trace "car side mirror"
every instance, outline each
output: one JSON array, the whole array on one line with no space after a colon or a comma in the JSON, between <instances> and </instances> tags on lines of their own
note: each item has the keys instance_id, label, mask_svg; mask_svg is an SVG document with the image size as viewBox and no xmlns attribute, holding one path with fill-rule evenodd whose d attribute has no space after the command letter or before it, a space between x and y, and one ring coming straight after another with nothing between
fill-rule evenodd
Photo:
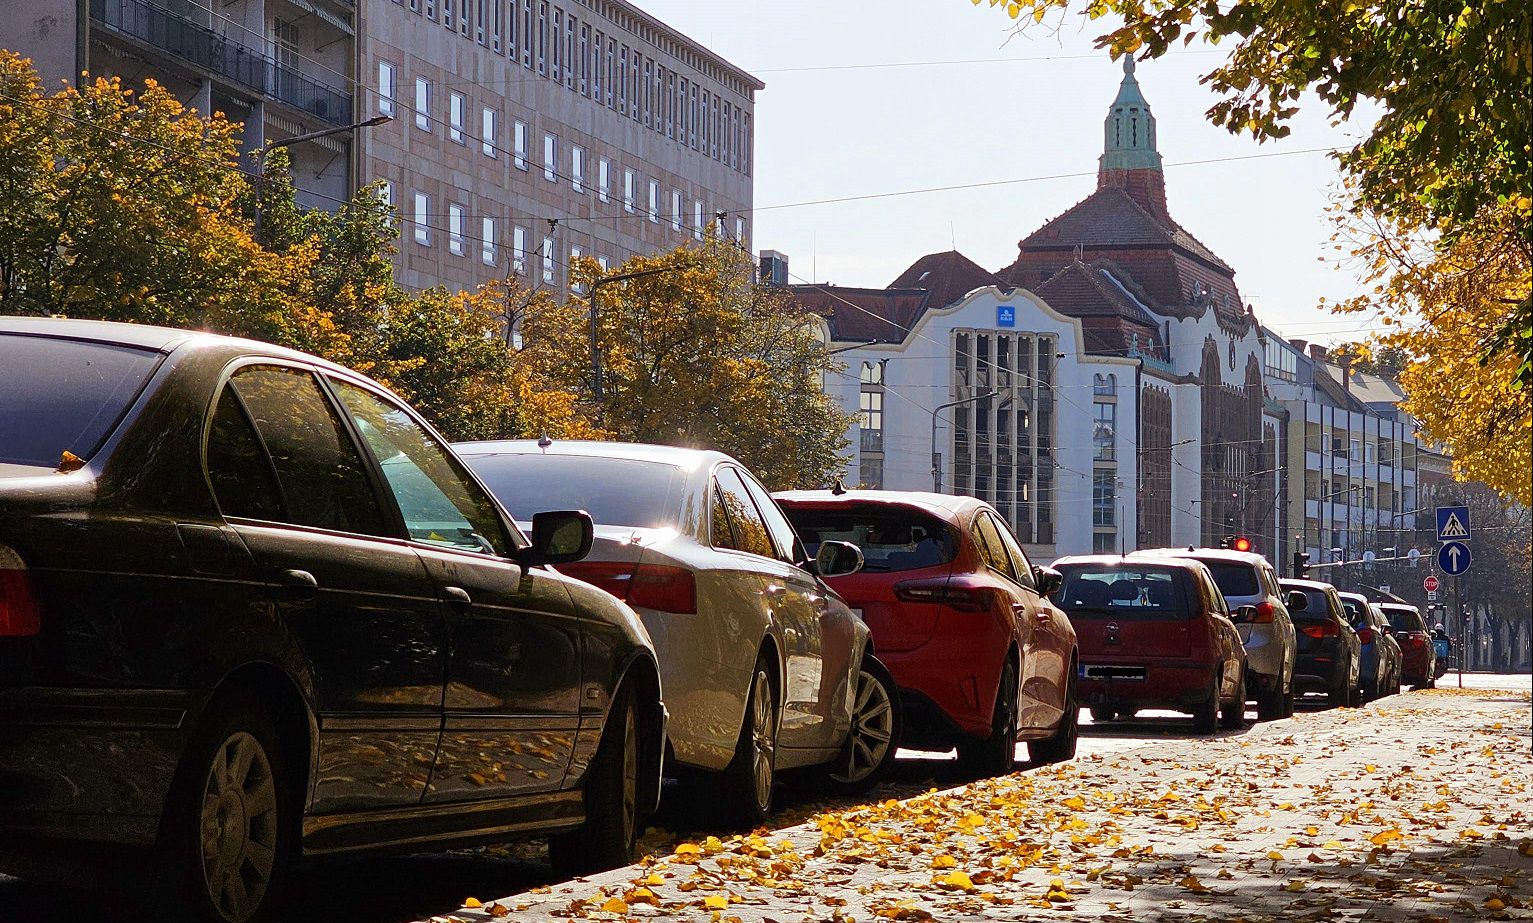
<instances>
[{"instance_id":1,"label":"car side mirror","mask_svg":"<svg viewBox=\"0 0 1533 923\"><path fill-rule=\"evenodd\" d=\"M594 524L589 514L582 510L569 511L550 511L535 513L532 518L531 544L519 550L516 556L517 562L527 566L566 564L582 560L591 552L594 536Z\"/></svg>"},{"instance_id":2,"label":"car side mirror","mask_svg":"<svg viewBox=\"0 0 1533 923\"><path fill-rule=\"evenodd\" d=\"M1380 629L1383 634L1387 636L1393 636L1395 633L1394 629L1390 626L1386 625L1381 625Z\"/></svg>"},{"instance_id":3,"label":"car side mirror","mask_svg":"<svg viewBox=\"0 0 1533 923\"><path fill-rule=\"evenodd\" d=\"M1062 573L1051 567L1044 565L1034 565L1034 580L1039 594L1046 597L1051 596L1061 588L1063 581Z\"/></svg>"},{"instance_id":4,"label":"car side mirror","mask_svg":"<svg viewBox=\"0 0 1533 923\"><path fill-rule=\"evenodd\" d=\"M1232 615L1232 622L1253 622L1258 616L1258 611L1257 607L1250 605L1243 605L1238 607Z\"/></svg>"},{"instance_id":5,"label":"car side mirror","mask_svg":"<svg viewBox=\"0 0 1533 923\"><path fill-rule=\"evenodd\" d=\"M819 546L814 562L814 572L822 577L830 577L850 575L861 571L864 565L864 558L860 548L851 543L840 541L822 541Z\"/></svg>"},{"instance_id":6,"label":"car side mirror","mask_svg":"<svg viewBox=\"0 0 1533 923\"><path fill-rule=\"evenodd\" d=\"M1290 612L1306 611L1309 607L1307 594L1301 591L1294 590L1289 592L1286 601L1286 606Z\"/></svg>"}]
</instances>

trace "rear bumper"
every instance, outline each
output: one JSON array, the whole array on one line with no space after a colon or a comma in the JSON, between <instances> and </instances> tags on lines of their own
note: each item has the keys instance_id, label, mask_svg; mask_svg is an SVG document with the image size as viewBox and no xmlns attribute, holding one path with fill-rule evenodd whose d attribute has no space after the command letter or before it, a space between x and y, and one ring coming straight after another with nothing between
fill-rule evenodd
<instances>
[{"instance_id":1,"label":"rear bumper","mask_svg":"<svg viewBox=\"0 0 1533 923\"><path fill-rule=\"evenodd\" d=\"M1433 663L1431 653L1424 648L1406 650L1402 652L1402 682L1413 684L1423 683L1435 678L1432 674Z\"/></svg>"},{"instance_id":2,"label":"rear bumper","mask_svg":"<svg viewBox=\"0 0 1533 923\"><path fill-rule=\"evenodd\" d=\"M190 698L186 692L165 690L85 690L24 687L0 690L0 862L13 867L32 849L44 850L50 840L146 847L155 841L162 811L185 741Z\"/></svg>"},{"instance_id":3,"label":"rear bumper","mask_svg":"<svg viewBox=\"0 0 1533 923\"><path fill-rule=\"evenodd\" d=\"M985 738L991 734L994 699L1007 650L1004 643L988 644L982 639L969 636L939 636L913 650L896 652L877 649L877 656L891 672L906 699L906 733L919 740L920 728L928 727L933 735L929 743L951 746L961 737Z\"/></svg>"},{"instance_id":4,"label":"rear bumper","mask_svg":"<svg viewBox=\"0 0 1533 923\"><path fill-rule=\"evenodd\" d=\"M1085 705L1103 705L1138 708L1162 707L1183 710L1205 701L1214 675L1214 666L1201 661L1178 660L1135 661L1128 659L1097 657L1082 653L1078 691L1079 701Z\"/></svg>"},{"instance_id":5,"label":"rear bumper","mask_svg":"<svg viewBox=\"0 0 1533 923\"><path fill-rule=\"evenodd\" d=\"M1286 647L1282 624L1274 622L1249 625L1249 635L1242 640L1247 662L1247 668L1254 678L1259 678L1263 688L1272 688L1275 681L1281 677L1286 660Z\"/></svg>"},{"instance_id":6,"label":"rear bumper","mask_svg":"<svg viewBox=\"0 0 1533 923\"><path fill-rule=\"evenodd\" d=\"M1346 650L1339 645L1298 654L1293 681L1295 692L1327 692L1346 683L1345 673L1350 669Z\"/></svg>"}]
</instances>

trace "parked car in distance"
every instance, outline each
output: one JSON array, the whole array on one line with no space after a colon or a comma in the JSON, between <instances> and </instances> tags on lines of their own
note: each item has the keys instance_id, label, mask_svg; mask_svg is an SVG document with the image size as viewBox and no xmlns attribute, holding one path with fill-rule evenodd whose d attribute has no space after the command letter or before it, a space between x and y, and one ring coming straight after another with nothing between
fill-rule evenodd
<instances>
[{"instance_id":1,"label":"parked car in distance","mask_svg":"<svg viewBox=\"0 0 1533 923\"><path fill-rule=\"evenodd\" d=\"M1017 741L1026 741L1033 761L1056 762L1073 758L1077 742L1076 637L1068 621L1047 597L1057 585L1057 573L1032 565L1004 521L991 506L974 498L915 492L858 490L783 492L775 496L809 548L838 540L861 548L865 567L859 572L830 580L870 626L877 652L898 681L906 746L944 750L954 747L971 773L992 775L1011 771Z\"/></svg>"},{"instance_id":2,"label":"parked car in distance","mask_svg":"<svg viewBox=\"0 0 1533 923\"><path fill-rule=\"evenodd\" d=\"M1401 682L1419 688L1434 688L1438 675L1434 641L1419 610L1411 605L1394 603L1380 603L1379 607L1388 619L1402 653L1402 665Z\"/></svg>"},{"instance_id":3,"label":"parked car in distance","mask_svg":"<svg viewBox=\"0 0 1533 923\"><path fill-rule=\"evenodd\" d=\"M1360 671L1364 701L1369 701L1399 692L1401 672L1401 650L1393 635L1393 629L1381 611L1362 594L1347 592L1337 592L1343 607L1358 637L1360 648Z\"/></svg>"},{"instance_id":4,"label":"parked car in distance","mask_svg":"<svg viewBox=\"0 0 1533 923\"><path fill-rule=\"evenodd\" d=\"M766 490L739 462L722 453L653 445L544 440L465 443L456 447L518 521L527 521L544 509L569 505L589 511L596 523L593 553L563 571L625 600L638 612L655 643L670 716L668 765L708 772L724 811L750 823L761 820L768 812L778 771L824 765L833 781L851 787L871 785L887 769L896 745L887 722L897 690L874 656L866 654L868 629L823 580L861 566L855 548L831 544L811 558ZM856 735L870 728L882 741Z\"/></svg>"},{"instance_id":5,"label":"parked car in distance","mask_svg":"<svg viewBox=\"0 0 1533 923\"><path fill-rule=\"evenodd\" d=\"M0 871L65 873L79 863L153 883L140 892L178 918L238 923L270 915L286 869L297 859L383 849L420 851L548 832L555 862L577 872L629 862L645 815L658 800L665 720L654 648L632 609L548 567L580 560L591 545L591 522L584 513L549 511L526 538L436 433L395 396L361 375L305 354L257 342L155 327L50 319L0 319Z\"/></svg>"},{"instance_id":6,"label":"parked car in distance","mask_svg":"<svg viewBox=\"0 0 1533 923\"><path fill-rule=\"evenodd\" d=\"M1295 625L1288 606L1289 600L1269 562L1259 553L1209 548L1164 548L1135 551L1130 556L1173 557L1197 560L1207 567L1232 613L1247 605L1255 608L1255 616L1237 624L1250 673L1247 692L1257 703L1258 720L1273 720L1293 716L1295 692L1293 678L1298 657L1298 643Z\"/></svg>"},{"instance_id":7,"label":"parked car in distance","mask_svg":"<svg viewBox=\"0 0 1533 923\"><path fill-rule=\"evenodd\" d=\"M1302 692L1324 692L1332 706L1359 706L1362 700L1360 673L1360 644L1357 634L1346 615L1335 587L1330 584L1312 580L1284 579L1279 582L1284 590L1303 595L1303 607L1299 606L1299 596L1292 596L1289 608L1298 630L1298 659L1295 677L1296 688Z\"/></svg>"},{"instance_id":8,"label":"parked car in distance","mask_svg":"<svg viewBox=\"0 0 1533 923\"><path fill-rule=\"evenodd\" d=\"M1097 722L1132 716L1137 709L1162 708L1191 713L1197 733L1210 734L1221 728L1243 728L1248 677L1246 655L1235 625L1256 616L1254 605L1231 612L1203 562L1188 559L1095 555L1062 557L1053 564L1063 577L1055 599L1076 629L1081 652L1080 695Z\"/></svg>"}]
</instances>

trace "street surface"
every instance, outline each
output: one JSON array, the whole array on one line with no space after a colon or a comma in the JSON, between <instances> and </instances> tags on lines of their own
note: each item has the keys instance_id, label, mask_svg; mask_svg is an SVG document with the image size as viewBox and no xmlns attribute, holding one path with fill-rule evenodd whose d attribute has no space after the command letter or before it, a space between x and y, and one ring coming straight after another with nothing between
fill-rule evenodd
<instances>
[{"instance_id":1,"label":"street surface","mask_svg":"<svg viewBox=\"0 0 1533 923\"><path fill-rule=\"evenodd\" d=\"M1080 756L1066 768L1029 771L967 788L952 756L902 751L893 779L864 799L836 799L816 792L810 780L788 780L769 836L741 839L674 788L644 843L651 865L554 886L539 842L455 853L326 863L303 869L292 880L282 923L392 923L445 915L472 922L486 914L458 907L468 896L512 910L506 920L549 920L579 902L574 918L623 919L594 911L609 900L645 887L662 906L633 901L631 919L706 919L706 897L727 899L721 920L739 917L744 923L891 919L985 920L1030 917L1045 907L1082 918L1281 918L1480 919L1496 912L1533 920L1533 855L1518 855L1519 843L1533 834L1528 676L1466 675L1463 693L1450 673L1437 691L1404 694L1358 710L1324 710L1318 700L1302 703L1296 719L1192 738L1189 717L1149 711L1132 721L1093 726L1084 711ZM77 921L84 906L100 919L129 919L113 898L0 878L0 921ZM775 890L751 883L746 872L780 879ZM1498 912L1484 903L1495 893L1506 907ZM671 856L684 843L700 854Z\"/></svg>"}]
</instances>

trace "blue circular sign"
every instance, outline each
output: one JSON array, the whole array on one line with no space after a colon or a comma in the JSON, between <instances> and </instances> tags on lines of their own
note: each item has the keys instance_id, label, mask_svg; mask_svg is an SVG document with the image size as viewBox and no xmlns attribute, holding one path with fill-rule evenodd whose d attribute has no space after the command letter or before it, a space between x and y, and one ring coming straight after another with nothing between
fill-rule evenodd
<instances>
[{"instance_id":1,"label":"blue circular sign","mask_svg":"<svg viewBox=\"0 0 1533 923\"><path fill-rule=\"evenodd\" d=\"M1438 567L1446 574L1450 576L1459 576L1469 569L1472 557L1468 544L1457 541L1448 541L1441 545L1437 554Z\"/></svg>"}]
</instances>

